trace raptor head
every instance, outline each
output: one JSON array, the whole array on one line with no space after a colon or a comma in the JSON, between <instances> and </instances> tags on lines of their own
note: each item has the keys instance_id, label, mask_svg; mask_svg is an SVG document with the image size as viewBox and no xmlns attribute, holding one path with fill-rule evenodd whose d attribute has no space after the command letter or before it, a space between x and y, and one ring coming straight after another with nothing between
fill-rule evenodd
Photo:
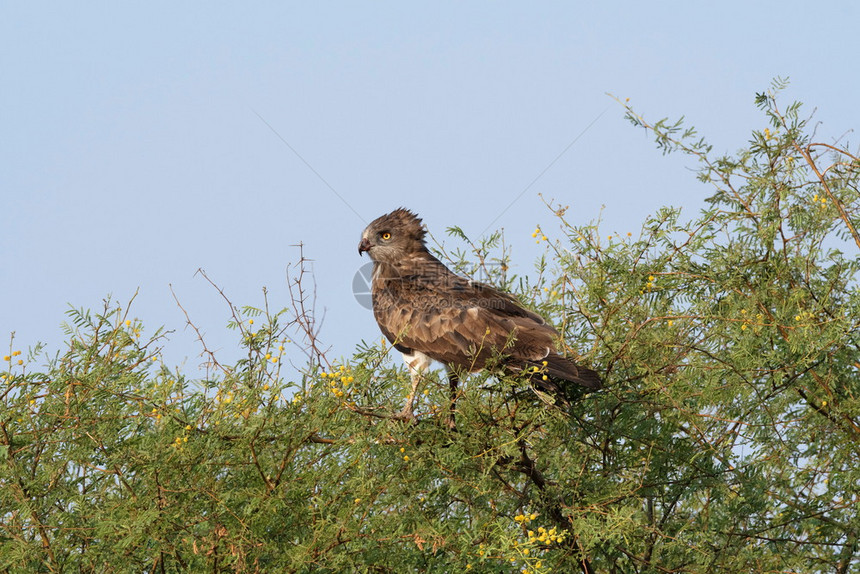
<instances>
[{"instance_id":1,"label":"raptor head","mask_svg":"<svg viewBox=\"0 0 860 574\"><path fill-rule=\"evenodd\" d=\"M413 253L427 251L424 238L426 233L421 219L412 212L404 208L400 208L374 220L364 230L358 247L359 255L367 252L375 262L394 263Z\"/></svg>"}]
</instances>

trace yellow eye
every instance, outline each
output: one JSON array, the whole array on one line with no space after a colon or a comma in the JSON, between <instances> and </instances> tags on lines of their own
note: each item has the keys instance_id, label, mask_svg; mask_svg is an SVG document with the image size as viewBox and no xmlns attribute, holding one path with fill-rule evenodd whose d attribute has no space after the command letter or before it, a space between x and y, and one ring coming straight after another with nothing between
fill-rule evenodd
<instances>
[{"instance_id":1,"label":"yellow eye","mask_svg":"<svg viewBox=\"0 0 860 574\"><path fill-rule=\"evenodd\" d=\"M382 239L387 241L388 240L391 238L391 234L388 232L384 232L380 235Z\"/></svg>"}]
</instances>

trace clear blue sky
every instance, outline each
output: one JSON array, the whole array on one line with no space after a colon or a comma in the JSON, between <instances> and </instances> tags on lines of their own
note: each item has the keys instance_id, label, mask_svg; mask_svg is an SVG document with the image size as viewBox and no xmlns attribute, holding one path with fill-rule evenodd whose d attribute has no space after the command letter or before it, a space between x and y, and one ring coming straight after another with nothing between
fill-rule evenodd
<instances>
[{"instance_id":1,"label":"clear blue sky","mask_svg":"<svg viewBox=\"0 0 860 574\"><path fill-rule=\"evenodd\" d=\"M736 151L765 121L752 102L776 75L792 79L784 100L800 99L822 124L818 132L825 141L860 128L859 13L856 2L627 2L438 2L142 3L2 3L0 13L0 333L16 332L15 350L43 340L55 354L64 340L60 327L69 304L98 309L106 294L125 302L140 288L133 310L150 332L160 325L176 330L165 352L170 363L197 366L199 349L167 287L173 288L211 345L235 357L235 336L225 329L229 314L219 295L194 272L202 266L236 304L261 305L264 285L274 308L288 304L284 269L299 256L293 245L302 241L315 266L318 311L325 311L322 340L334 346L333 356L350 355L358 341L380 336L371 313L354 302L351 279L362 263L355 250L364 223L400 205L418 211L437 238L452 224L477 237L488 225L504 228L520 273L528 273L537 251L530 234L539 222L551 228L552 219L537 194L572 206L568 217L584 224L602 215L606 231L636 232L646 216L665 204L681 206L692 216L708 190L696 182L684 157L662 157L647 137L623 121L623 110L605 92L629 98L638 112L651 119L683 116L721 151ZM591 128L506 212L501 212L597 117ZM314 168L327 185L270 130L258 114Z\"/></svg>"}]
</instances>

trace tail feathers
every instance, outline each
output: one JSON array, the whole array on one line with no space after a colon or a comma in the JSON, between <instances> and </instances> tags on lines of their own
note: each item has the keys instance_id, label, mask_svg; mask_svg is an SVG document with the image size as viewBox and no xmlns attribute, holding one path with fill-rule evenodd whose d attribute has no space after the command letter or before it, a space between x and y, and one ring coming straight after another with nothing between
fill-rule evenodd
<instances>
[{"instance_id":1,"label":"tail feathers","mask_svg":"<svg viewBox=\"0 0 860 574\"><path fill-rule=\"evenodd\" d=\"M553 396L558 403L569 404L575 401L585 393L601 389L603 385L601 378L594 370L584 367L567 358L556 355L549 355L542 361L529 362L523 367L525 371L531 373L530 379L535 389Z\"/></svg>"},{"instance_id":2,"label":"tail feathers","mask_svg":"<svg viewBox=\"0 0 860 574\"><path fill-rule=\"evenodd\" d=\"M597 372L588 368L578 365L570 359L558 355L552 354L545 358L542 362L535 362L533 366L538 366L550 378L558 379L575 383L580 386L592 391L601 389L603 384L601 379ZM544 367L543 362L547 362Z\"/></svg>"}]
</instances>

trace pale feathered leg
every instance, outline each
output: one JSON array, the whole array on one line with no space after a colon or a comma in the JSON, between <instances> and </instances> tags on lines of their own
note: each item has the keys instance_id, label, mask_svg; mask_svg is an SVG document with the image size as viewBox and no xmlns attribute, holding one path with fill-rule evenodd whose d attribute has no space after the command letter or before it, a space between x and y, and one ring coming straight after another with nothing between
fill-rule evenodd
<instances>
[{"instance_id":1,"label":"pale feathered leg","mask_svg":"<svg viewBox=\"0 0 860 574\"><path fill-rule=\"evenodd\" d=\"M424 373L432 362L432 359L420 352L414 351L410 353L403 353L404 360L410 372L411 380L411 388L406 403L401 411L394 417L399 419L408 420L414 419L414 402Z\"/></svg>"},{"instance_id":2,"label":"pale feathered leg","mask_svg":"<svg viewBox=\"0 0 860 574\"><path fill-rule=\"evenodd\" d=\"M406 402L402 410L393 417L395 418L405 420L410 420L415 418L414 413L414 404L422 374L417 372L411 374L411 389L407 397Z\"/></svg>"}]
</instances>

